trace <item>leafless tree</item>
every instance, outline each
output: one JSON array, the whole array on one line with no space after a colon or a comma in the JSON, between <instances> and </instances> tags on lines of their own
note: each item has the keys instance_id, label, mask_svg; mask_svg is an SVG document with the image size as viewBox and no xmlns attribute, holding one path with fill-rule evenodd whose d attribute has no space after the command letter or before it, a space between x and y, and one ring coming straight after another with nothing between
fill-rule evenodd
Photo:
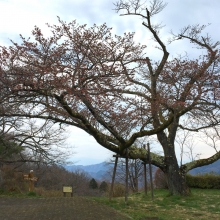
<instances>
[{"instance_id":1,"label":"leafless tree","mask_svg":"<svg viewBox=\"0 0 220 220\"><path fill-rule=\"evenodd\" d=\"M55 126L54 123L47 121L20 118L16 117L2 117L0 120L0 127L1 125L0 134L0 163L13 163L18 162L22 163L27 162L34 162L38 163L42 162L47 163L58 163L63 164L73 153L73 148L69 146L66 142L67 138L65 133L64 135L65 130Z\"/></svg>"},{"instance_id":2,"label":"leafless tree","mask_svg":"<svg viewBox=\"0 0 220 220\"><path fill-rule=\"evenodd\" d=\"M200 137L200 138L203 142L204 143L215 150L216 154L217 153L219 152L220 142L220 130L219 126L215 126L217 127L214 127L202 130Z\"/></svg>"},{"instance_id":3,"label":"leafless tree","mask_svg":"<svg viewBox=\"0 0 220 220\"><path fill-rule=\"evenodd\" d=\"M143 161L138 159L129 159L128 163L129 167L128 172L128 183L130 190L132 190L134 192L138 192L139 188L139 187L143 187L144 176L144 172ZM125 184L126 174L126 163L124 158L119 158L118 161L116 173L115 181L120 183ZM113 167L112 164L114 163L114 159L111 159L109 163L108 161L107 164L109 164L109 169L106 174L108 177L112 176L113 171Z\"/></svg>"}]
</instances>

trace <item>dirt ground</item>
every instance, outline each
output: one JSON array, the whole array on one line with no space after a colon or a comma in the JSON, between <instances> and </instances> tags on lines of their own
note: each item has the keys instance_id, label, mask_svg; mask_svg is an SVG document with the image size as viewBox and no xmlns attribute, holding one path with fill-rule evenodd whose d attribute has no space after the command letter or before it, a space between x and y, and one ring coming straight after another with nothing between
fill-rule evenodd
<instances>
[{"instance_id":1,"label":"dirt ground","mask_svg":"<svg viewBox=\"0 0 220 220\"><path fill-rule=\"evenodd\" d=\"M3 220L50 220L98 220L125 220L132 219L122 213L120 213L113 209L107 206L103 205L91 200L81 197L73 196L75 197L51 198L20 198L4 197L0 197L0 219Z\"/></svg>"}]
</instances>

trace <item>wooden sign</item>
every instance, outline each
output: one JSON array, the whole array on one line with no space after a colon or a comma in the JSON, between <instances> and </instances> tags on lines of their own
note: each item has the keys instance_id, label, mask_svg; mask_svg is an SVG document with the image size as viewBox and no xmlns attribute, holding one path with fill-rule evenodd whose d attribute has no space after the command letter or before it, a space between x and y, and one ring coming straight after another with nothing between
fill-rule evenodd
<instances>
[{"instance_id":1,"label":"wooden sign","mask_svg":"<svg viewBox=\"0 0 220 220\"><path fill-rule=\"evenodd\" d=\"M72 186L63 186L63 192L68 193L72 193Z\"/></svg>"},{"instance_id":2,"label":"wooden sign","mask_svg":"<svg viewBox=\"0 0 220 220\"><path fill-rule=\"evenodd\" d=\"M33 191L34 187L34 182L35 182L39 179L36 177L34 177L33 170L32 171L31 169L29 174L23 174L23 178L24 180L28 180L29 182L29 191Z\"/></svg>"},{"instance_id":3,"label":"wooden sign","mask_svg":"<svg viewBox=\"0 0 220 220\"><path fill-rule=\"evenodd\" d=\"M27 174L23 174L23 179L25 180L38 181L38 177L29 178L29 175Z\"/></svg>"},{"instance_id":4,"label":"wooden sign","mask_svg":"<svg viewBox=\"0 0 220 220\"><path fill-rule=\"evenodd\" d=\"M23 179L25 180L29 180L29 178L28 174L23 174Z\"/></svg>"},{"instance_id":5,"label":"wooden sign","mask_svg":"<svg viewBox=\"0 0 220 220\"><path fill-rule=\"evenodd\" d=\"M66 194L67 193L71 193L71 198L73 195L73 187L71 186L63 186L63 194L65 198Z\"/></svg>"}]
</instances>

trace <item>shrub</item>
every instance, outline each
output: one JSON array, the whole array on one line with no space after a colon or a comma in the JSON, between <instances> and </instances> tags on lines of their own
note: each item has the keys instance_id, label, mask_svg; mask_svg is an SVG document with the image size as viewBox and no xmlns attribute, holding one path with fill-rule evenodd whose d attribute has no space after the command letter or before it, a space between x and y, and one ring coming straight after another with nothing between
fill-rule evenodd
<instances>
[{"instance_id":1,"label":"shrub","mask_svg":"<svg viewBox=\"0 0 220 220\"><path fill-rule=\"evenodd\" d=\"M1 169L2 177L1 189L6 191L9 192L19 192L27 191L28 189L28 182L24 181L23 178L22 173L17 171L17 170L12 167L14 166L7 165L3 165Z\"/></svg>"},{"instance_id":2,"label":"shrub","mask_svg":"<svg viewBox=\"0 0 220 220\"><path fill-rule=\"evenodd\" d=\"M93 189L97 189L98 187L98 185L95 179L93 178L92 178L89 183L89 188Z\"/></svg>"},{"instance_id":3,"label":"shrub","mask_svg":"<svg viewBox=\"0 0 220 220\"><path fill-rule=\"evenodd\" d=\"M200 174L195 176L188 174L186 176L186 182L188 186L194 188L211 189L220 189L220 175L216 175L213 173L207 173L202 175Z\"/></svg>"},{"instance_id":4,"label":"shrub","mask_svg":"<svg viewBox=\"0 0 220 220\"><path fill-rule=\"evenodd\" d=\"M108 184L104 181L102 182L101 183L99 187L100 191L106 192L108 189Z\"/></svg>"},{"instance_id":5,"label":"shrub","mask_svg":"<svg viewBox=\"0 0 220 220\"><path fill-rule=\"evenodd\" d=\"M125 186L123 184L119 183L115 183L114 185L113 192L113 197L123 197L125 194Z\"/></svg>"}]
</instances>

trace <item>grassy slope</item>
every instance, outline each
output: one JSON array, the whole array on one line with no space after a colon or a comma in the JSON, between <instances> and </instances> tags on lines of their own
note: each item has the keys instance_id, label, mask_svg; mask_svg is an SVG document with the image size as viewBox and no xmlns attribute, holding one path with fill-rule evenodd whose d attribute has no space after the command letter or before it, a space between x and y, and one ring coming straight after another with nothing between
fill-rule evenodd
<instances>
[{"instance_id":1,"label":"grassy slope","mask_svg":"<svg viewBox=\"0 0 220 220\"><path fill-rule=\"evenodd\" d=\"M104 203L128 215L133 219L137 220L144 219L149 219L146 217L158 217L154 219L164 220L177 219L182 219L184 220L189 219L220 220L220 190L193 189L192 190L192 195L188 197L182 197L168 196L168 191L164 190L154 190L155 197L153 201L151 200L150 191L146 197L143 193L138 193L130 195L128 200L128 204L126 205L123 198L114 198L110 203L107 197L96 198L92 198L99 202Z\"/></svg>"}]
</instances>

